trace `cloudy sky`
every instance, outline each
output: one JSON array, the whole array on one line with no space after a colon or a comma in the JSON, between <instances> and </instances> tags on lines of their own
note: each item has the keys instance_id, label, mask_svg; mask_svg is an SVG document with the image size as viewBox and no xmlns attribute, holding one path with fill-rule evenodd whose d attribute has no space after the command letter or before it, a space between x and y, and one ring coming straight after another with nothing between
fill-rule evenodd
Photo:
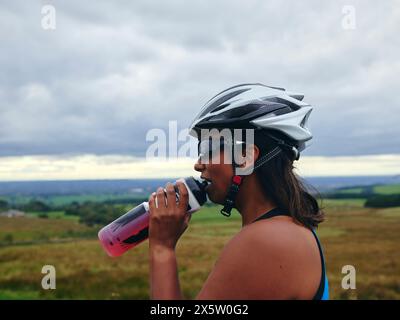
<instances>
[{"instance_id":1,"label":"cloudy sky","mask_svg":"<svg viewBox=\"0 0 400 320\"><path fill-rule=\"evenodd\" d=\"M365 169L363 173L400 174L397 164L400 159L400 43L398 35L400 24L400 7L398 1L233 1L170 1L30 1L14 0L0 2L0 179L51 177L38 169L44 165L58 160L66 178L74 176L63 164L67 160L85 178L84 161L103 164L115 159L113 165L131 159L141 162L150 143L146 139L146 133L153 128L167 128L169 120L177 120L179 129L187 127L193 117L210 97L225 88L242 82L259 82L304 93L306 102L314 106L309 125L314 135L313 144L304 153L304 159L324 164L309 174L327 174L335 168L325 165L339 159L346 159L348 165L359 163L354 159L368 159L376 164L374 169ZM42 12L43 6L49 4L55 7L55 30L42 28L48 21L48 11ZM382 155L391 161L390 172L380 161Z\"/></svg>"}]
</instances>

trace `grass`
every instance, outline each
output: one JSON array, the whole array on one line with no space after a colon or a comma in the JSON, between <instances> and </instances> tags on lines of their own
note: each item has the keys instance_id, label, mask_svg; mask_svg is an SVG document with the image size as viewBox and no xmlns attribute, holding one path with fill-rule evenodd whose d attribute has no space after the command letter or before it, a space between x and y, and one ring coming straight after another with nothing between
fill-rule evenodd
<instances>
[{"instance_id":1,"label":"grass","mask_svg":"<svg viewBox=\"0 0 400 320\"><path fill-rule=\"evenodd\" d=\"M375 186L373 190L374 190L374 193L381 194L400 194L400 184L394 184L392 185L383 185Z\"/></svg>"},{"instance_id":2,"label":"grass","mask_svg":"<svg viewBox=\"0 0 400 320\"><path fill-rule=\"evenodd\" d=\"M345 188L347 189L338 190L337 193L344 194L360 194L365 190L362 188L347 188L349 189Z\"/></svg>"},{"instance_id":3,"label":"grass","mask_svg":"<svg viewBox=\"0 0 400 320\"><path fill-rule=\"evenodd\" d=\"M380 185L360 187L354 187L342 188L335 190L336 195L337 194L361 194L365 192L370 192L377 195L399 194L400 194L400 184L391 184L387 185Z\"/></svg>"},{"instance_id":4,"label":"grass","mask_svg":"<svg viewBox=\"0 0 400 320\"><path fill-rule=\"evenodd\" d=\"M73 220L65 219L42 219L30 217L22 217L14 218L0 217L0 246L19 245L30 245L38 243L64 241L70 239L94 237L96 234L96 228L90 228Z\"/></svg>"},{"instance_id":5,"label":"grass","mask_svg":"<svg viewBox=\"0 0 400 320\"><path fill-rule=\"evenodd\" d=\"M378 214L381 216L385 217L392 218L400 217L400 207L396 207L392 208L380 209Z\"/></svg>"},{"instance_id":6,"label":"grass","mask_svg":"<svg viewBox=\"0 0 400 320\"><path fill-rule=\"evenodd\" d=\"M323 208L327 208L330 210L334 209L332 210L338 209L345 210L359 208L363 208L366 199L322 199L324 200L318 202Z\"/></svg>"},{"instance_id":7,"label":"grass","mask_svg":"<svg viewBox=\"0 0 400 320\"><path fill-rule=\"evenodd\" d=\"M69 204L73 202L83 203L88 201L93 202L113 201L120 200L132 199L132 202L135 202L135 200L144 198L144 196L136 194L128 193L123 194L94 194L72 195L54 196L50 197L47 201L50 205L60 206Z\"/></svg>"},{"instance_id":8,"label":"grass","mask_svg":"<svg viewBox=\"0 0 400 320\"><path fill-rule=\"evenodd\" d=\"M44 213L47 215L48 219L62 219L66 220L79 221L79 216L73 215L66 215L64 211L51 211ZM30 212L25 214L29 217L41 217L39 216L43 214L42 212Z\"/></svg>"},{"instance_id":9,"label":"grass","mask_svg":"<svg viewBox=\"0 0 400 320\"><path fill-rule=\"evenodd\" d=\"M0 239L4 239L6 235L12 235L12 241L0 247L0 299L147 299L149 295L148 272L148 248L145 242L118 258L110 258L103 252L96 238L97 228L90 228L68 219L43 219L27 218L0 218ZM357 200L325 200L326 220L317 231L324 248L330 285L331 299L400 299L400 256L398 251L400 239L400 208L380 209L371 209L363 208L361 202ZM177 252L181 287L186 298L194 298L207 277L224 245L241 228L241 218L236 212L229 219L219 214L219 207L205 207L194 214L189 228L178 244ZM46 264L55 265L57 274L57 289L48 291L41 289L41 267ZM342 267L349 264L357 269L357 290L341 289Z\"/></svg>"}]
</instances>

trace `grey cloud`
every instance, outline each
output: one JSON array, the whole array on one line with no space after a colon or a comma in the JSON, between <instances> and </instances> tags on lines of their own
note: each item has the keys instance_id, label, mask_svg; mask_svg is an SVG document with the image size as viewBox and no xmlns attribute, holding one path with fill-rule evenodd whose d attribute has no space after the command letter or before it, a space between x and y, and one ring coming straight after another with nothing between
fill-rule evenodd
<instances>
[{"instance_id":1,"label":"grey cloud","mask_svg":"<svg viewBox=\"0 0 400 320\"><path fill-rule=\"evenodd\" d=\"M353 1L356 10L357 26L356 30L343 30L341 25L343 1L324 3L317 1L300 2L285 1L225 1L199 2L169 1L168 5L162 2L136 1L109 2L105 1L65 2L50 1L57 9L57 30L44 32L40 25L42 2L24 2L20 0L0 4L0 35L3 43L0 56L0 156L32 154L128 154L143 155L148 145L144 138L150 128L166 128L169 120L179 120L179 129L186 127L204 102L222 89L241 82L260 82L306 93L305 100L315 106L310 122L314 135L313 146L305 151L306 155L349 155L399 152L400 134L398 113L400 98L395 94L399 89L398 76L400 69L397 28L400 13L393 2Z\"/></svg>"}]
</instances>

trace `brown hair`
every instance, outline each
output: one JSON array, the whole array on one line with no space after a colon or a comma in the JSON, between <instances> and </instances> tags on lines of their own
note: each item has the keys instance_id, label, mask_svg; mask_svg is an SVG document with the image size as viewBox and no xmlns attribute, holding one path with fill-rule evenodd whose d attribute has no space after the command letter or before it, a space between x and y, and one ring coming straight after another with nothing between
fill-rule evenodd
<instances>
[{"instance_id":1,"label":"brown hair","mask_svg":"<svg viewBox=\"0 0 400 320\"><path fill-rule=\"evenodd\" d=\"M293 172L294 167L293 162L293 157L288 150L284 149L284 151L280 153L268 162L256 169L256 174L262 186L265 196L275 202L277 206L289 212L293 218L303 225L309 228L316 228L324 219L324 212L320 207L315 197L307 190L306 185L310 188L311 186L302 181L300 177ZM255 143L260 150L262 155L276 147L276 142L264 134L255 134ZM313 188L316 192L319 196L317 189ZM289 141L286 136L285 141ZM274 133L275 138L278 135Z\"/></svg>"}]
</instances>

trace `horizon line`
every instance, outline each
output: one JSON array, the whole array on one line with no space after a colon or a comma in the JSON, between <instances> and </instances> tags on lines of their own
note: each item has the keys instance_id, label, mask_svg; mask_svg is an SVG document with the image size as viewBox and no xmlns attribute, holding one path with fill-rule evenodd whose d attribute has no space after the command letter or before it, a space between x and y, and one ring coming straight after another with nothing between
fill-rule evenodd
<instances>
[{"instance_id":1,"label":"horizon line","mask_svg":"<svg viewBox=\"0 0 400 320\"><path fill-rule=\"evenodd\" d=\"M85 155L67 157L51 156L0 157L0 181L56 181L109 180L156 179L172 179L176 177L195 176L200 174L192 168L197 159L187 157L183 158L169 158L164 161L160 159L148 159L131 156L115 155L99 156L87 154ZM301 177L326 177L395 176L400 175L400 154L379 154L381 155L347 156L328 157L320 156L304 156L294 163L294 172Z\"/></svg>"},{"instance_id":2,"label":"horizon line","mask_svg":"<svg viewBox=\"0 0 400 320\"><path fill-rule=\"evenodd\" d=\"M153 178L155 177L147 178L141 178L143 177L135 178L124 178L126 179L118 178L96 178L90 179L92 178L76 179L46 179L40 180L42 179L30 180L0 180L0 183L4 183L27 182L83 182L106 181L123 181L146 180L159 180L178 179L183 177L177 176L172 177ZM400 178L400 174L378 174L374 175L327 175L305 176L298 176L301 178L314 178L312 179L319 178L371 178L375 177L390 178ZM195 177L201 179L194 175L190 175Z\"/></svg>"}]
</instances>

